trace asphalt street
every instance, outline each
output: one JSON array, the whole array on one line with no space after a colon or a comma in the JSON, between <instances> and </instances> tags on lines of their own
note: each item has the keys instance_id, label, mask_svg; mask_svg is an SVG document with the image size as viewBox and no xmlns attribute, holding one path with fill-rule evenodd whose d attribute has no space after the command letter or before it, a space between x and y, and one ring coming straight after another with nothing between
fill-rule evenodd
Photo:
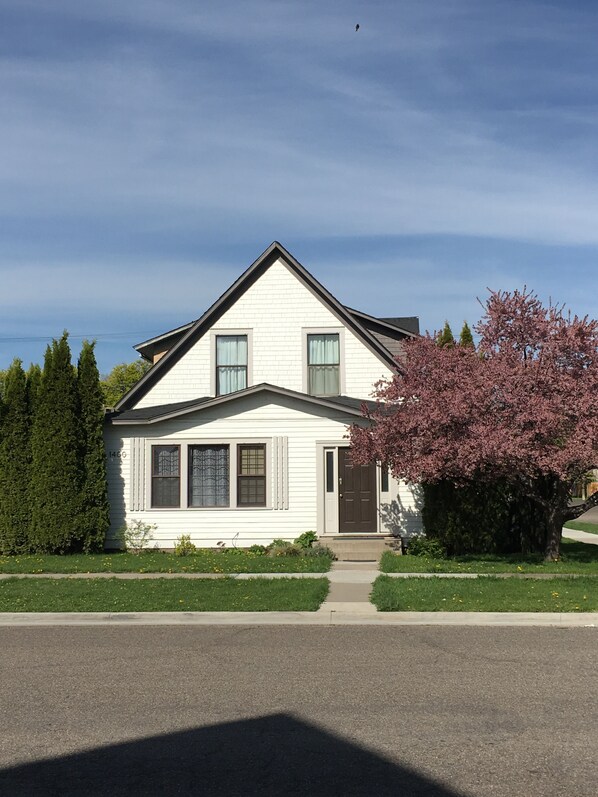
<instances>
[{"instance_id":1,"label":"asphalt street","mask_svg":"<svg viewBox=\"0 0 598 797\"><path fill-rule=\"evenodd\" d=\"M393 795L557 797L596 797L598 778L597 749L598 632L595 628L291 627L252 627L0 628L0 718L0 795L26 795Z\"/></svg>"}]
</instances>

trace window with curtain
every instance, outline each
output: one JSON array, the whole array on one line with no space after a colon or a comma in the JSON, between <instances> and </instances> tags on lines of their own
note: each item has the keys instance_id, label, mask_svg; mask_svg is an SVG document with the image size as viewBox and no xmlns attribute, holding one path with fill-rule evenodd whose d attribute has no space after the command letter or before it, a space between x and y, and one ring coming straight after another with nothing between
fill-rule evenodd
<instances>
[{"instance_id":1,"label":"window with curtain","mask_svg":"<svg viewBox=\"0 0 598 797\"><path fill-rule=\"evenodd\" d=\"M266 446L262 444L240 444L237 451L237 467L238 471L237 482L237 506L266 506Z\"/></svg>"},{"instance_id":2,"label":"window with curtain","mask_svg":"<svg viewBox=\"0 0 598 797\"><path fill-rule=\"evenodd\" d=\"M192 507L224 507L229 506L229 445L190 445L188 449L188 505Z\"/></svg>"},{"instance_id":3,"label":"window with curtain","mask_svg":"<svg viewBox=\"0 0 598 797\"><path fill-rule=\"evenodd\" d=\"M332 334L307 334L307 341L308 350L307 354L308 366L308 391L310 395L319 396L331 396L340 394L340 354L339 333Z\"/></svg>"},{"instance_id":4,"label":"window with curtain","mask_svg":"<svg viewBox=\"0 0 598 797\"><path fill-rule=\"evenodd\" d=\"M152 496L151 501L152 507L163 507L176 508L180 506L180 445L157 445L152 447Z\"/></svg>"},{"instance_id":5,"label":"window with curtain","mask_svg":"<svg viewBox=\"0 0 598 797\"><path fill-rule=\"evenodd\" d=\"M216 395L223 395L247 388L248 344L247 335L217 335L216 340Z\"/></svg>"}]
</instances>

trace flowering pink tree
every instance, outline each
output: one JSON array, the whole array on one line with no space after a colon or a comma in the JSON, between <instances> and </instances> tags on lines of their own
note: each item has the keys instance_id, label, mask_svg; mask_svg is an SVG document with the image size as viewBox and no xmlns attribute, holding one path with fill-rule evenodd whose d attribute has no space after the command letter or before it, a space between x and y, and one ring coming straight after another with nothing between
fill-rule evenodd
<instances>
[{"instance_id":1,"label":"flowering pink tree","mask_svg":"<svg viewBox=\"0 0 598 797\"><path fill-rule=\"evenodd\" d=\"M448 480L457 484L473 480L492 482L501 477L539 506L545 519L545 554L548 559L559 558L562 522L578 516L589 507L598 504L598 493L575 509L568 506L575 482L598 463L598 321L566 315L560 307L543 307L536 294L524 292L491 292L483 317L475 330L481 338L477 347L439 347L433 335L410 340L405 346L405 357L392 381L377 385L378 408L366 416L373 422L365 428L353 427L350 436L356 461L366 462L375 459L388 463L395 477L414 483Z\"/></svg>"}]
</instances>

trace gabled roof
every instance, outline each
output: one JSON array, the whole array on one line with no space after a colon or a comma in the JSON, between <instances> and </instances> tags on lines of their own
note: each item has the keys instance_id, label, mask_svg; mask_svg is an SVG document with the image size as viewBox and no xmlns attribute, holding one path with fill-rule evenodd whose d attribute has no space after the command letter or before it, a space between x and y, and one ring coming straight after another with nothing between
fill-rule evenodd
<instances>
[{"instance_id":1,"label":"gabled roof","mask_svg":"<svg viewBox=\"0 0 598 797\"><path fill-rule=\"evenodd\" d=\"M354 332L362 341L383 363L396 370L397 364L391 353L366 327L363 323L338 301L279 243L275 241L256 260L198 320L189 325L188 329L168 351L134 386L116 405L116 410L125 410L147 393L161 378L210 328L274 262L281 259L295 275L343 324Z\"/></svg>"},{"instance_id":2,"label":"gabled roof","mask_svg":"<svg viewBox=\"0 0 598 797\"><path fill-rule=\"evenodd\" d=\"M270 393L277 396L295 399L310 405L336 410L340 410L345 414L362 418L362 407L366 407L371 410L377 406L375 402L345 396L323 397L316 397L266 383L262 383L242 390L216 397L201 397L188 401L150 407L112 412L107 415L108 422L115 424L121 424L146 425L214 407L223 404L231 403L253 395Z\"/></svg>"}]
</instances>

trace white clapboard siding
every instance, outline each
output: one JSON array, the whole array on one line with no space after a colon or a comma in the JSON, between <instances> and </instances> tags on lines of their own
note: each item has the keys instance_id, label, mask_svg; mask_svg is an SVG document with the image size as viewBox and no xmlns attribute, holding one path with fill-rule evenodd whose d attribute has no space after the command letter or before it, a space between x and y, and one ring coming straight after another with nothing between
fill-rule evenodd
<instances>
[{"instance_id":1,"label":"white clapboard siding","mask_svg":"<svg viewBox=\"0 0 598 797\"><path fill-rule=\"evenodd\" d=\"M305 344L304 329L343 331L343 326L333 313L292 273L282 261L278 260L223 314L211 331L207 332L135 405L140 408L183 401L213 394L212 333L236 330L251 330L252 342L250 384L269 383L300 392L304 390ZM374 384L380 379L391 376L390 369L375 355L346 327L341 339L343 349L341 353L344 376L343 394L366 399L371 397Z\"/></svg>"},{"instance_id":2,"label":"white clapboard siding","mask_svg":"<svg viewBox=\"0 0 598 797\"><path fill-rule=\"evenodd\" d=\"M114 544L117 530L126 522L136 518L155 525L154 541L159 547L170 548L181 534L189 534L195 544L212 548L222 541L228 547L243 547L256 543L266 544L275 538L293 539L307 530L318 531L317 492L317 471L318 441L346 446L347 425L352 419L326 409L310 408L298 401L285 398L272 404L270 399L251 396L234 403L147 426L109 426L106 431L109 495L112 514L109 547ZM251 439L268 441L270 454L267 466L272 506L268 508L172 509L151 509L149 498L149 441L164 440L186 442L228 442ZM387 504L388 525L381 526L381 531L393 532L392 524L401 516L411 531L418 529L417 499L406 485L397 485L391 478L391 491L380 505L382 511Z\"/></svg>"}]
</instances>

